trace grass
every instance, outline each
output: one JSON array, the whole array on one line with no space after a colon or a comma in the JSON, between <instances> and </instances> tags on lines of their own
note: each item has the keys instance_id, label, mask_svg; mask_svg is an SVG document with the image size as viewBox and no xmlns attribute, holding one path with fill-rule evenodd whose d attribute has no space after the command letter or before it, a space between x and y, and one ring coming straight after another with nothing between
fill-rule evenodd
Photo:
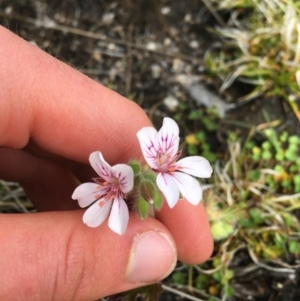
<instances>
[{"instance_id":1,"label":"grass","mask_svg":"<svg viewBox=\"0 0 300 301\"><path fill-rule=\"evenodd\" d=\"M300 2L296 0L275 1L237 0L208 0L211 6L216 14L226 15L228 19L225 26L210 29L220 39L220 44L217 49L213 47L206 53L206 66L209 77L218 77L222 83L220 89L221 94L236 81L252 86L251 92L240 97L239 102L255 98L259 96L276 96L287 102L300 121L300 112L296 100L300 95L300 17Z\"/></svg>"}]
</instances>

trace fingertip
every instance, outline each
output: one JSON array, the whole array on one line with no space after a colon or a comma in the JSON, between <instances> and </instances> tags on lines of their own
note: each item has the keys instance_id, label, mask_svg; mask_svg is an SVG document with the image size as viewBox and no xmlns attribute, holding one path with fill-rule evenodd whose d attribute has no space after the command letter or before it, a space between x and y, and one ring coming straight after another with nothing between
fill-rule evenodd
<instances>
[{"instance_id":1,"label":"fingertip","mask_svg":"<svg viewBox=\"0 0 300 301\"><path fill-rule=\"evenodd\" d=\"M204 206L202 202L196 206L190 204L184 200L180 200L172 210L166 203L165 203L161 211L156 214L158 218L170 231L176 243L179 260L189 264L198 264L207 260L211 255L213 251L213 241L208 220Z\"/></svg>"},{"instance_id":2,"label":"fingertip","mask_svg":"<svg viewBox=\"0 0 300 301\"><path fill-rule=\"evenodd\" d=\"M26 295L26 300L42 300L46 294L51 295L54 300L95 300L99 298L136 288L149 283L154 283L167 276L175 266L177 260L175 243L169 231L157 220L150 218L142 221L132 213L125 235L119 235L110 230L106 221L100 226L96 228L90 228L82 223L83 210L76 211L54 212L23 215L4 215L0 221L0 227L7 229L2 238L0 265L4 273L0 274L0 281L6 290L0 290L0 299L7 300L7 296L12 297L11 292L16 292L10 300L17 300L17 296ZM17 267L24 266L26 273ZM14 260L7 260L13 256ZM18 283L22 283L21 288Z\"/></svg>"}]
</instances>

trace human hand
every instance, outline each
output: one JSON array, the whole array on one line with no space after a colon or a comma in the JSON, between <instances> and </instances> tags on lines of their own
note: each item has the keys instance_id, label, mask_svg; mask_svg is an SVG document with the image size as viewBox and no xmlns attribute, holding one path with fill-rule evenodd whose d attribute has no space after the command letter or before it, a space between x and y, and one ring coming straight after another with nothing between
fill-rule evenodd
<instances>
[{"instance_id":1,"label":"human hand","mask_svg":"<svg viewBox=\"0 0 300 301\"><path fill-rule=\"evenodd\" d=\"M133 102L102 86L61 62L53 58L36 47L14 35L0 26L0 56L2 60L0 71L0 178L19 182L40 212L32 214L0 214L0 245L0 300L93 300L150 283L156 282L165 277L172 271L177 259L191 264L205 261L212 253L212 240L203 205L194 206L186 202L180 202L171 210L166 204L157 215L157 220L149 217L143 222L132 213L125 235L120 236L111 231L105 221L99 228L90 228L82 223L83 210L78 210L77 203L70 196L79 183L89 180L95 175L88 163L89 153L100 149L106 160L112 164L128 161L133 158L141 158L140 148L136 135L137 131L150 123L143 111Z\"/></svg>"}]
</instances>

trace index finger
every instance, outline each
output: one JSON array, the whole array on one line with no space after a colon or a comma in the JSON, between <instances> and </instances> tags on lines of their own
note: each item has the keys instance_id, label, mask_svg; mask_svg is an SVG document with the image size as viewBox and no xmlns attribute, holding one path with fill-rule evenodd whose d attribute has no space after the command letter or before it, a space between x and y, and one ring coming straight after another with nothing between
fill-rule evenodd
<instances>
[{"instance_id":1,"label":"index finger","mask_svg":"<svg viewBox=\"0 0 300 301\"><path fill-rule=\"evenodd\" d=\"M80 162L87 162L90 153L100 148L108 162L125 161L133 157L140 157L140 150L136 136L136 132L142 127L150 125L150 121L141 108L131 101L108 89L65 64L55 59L38 48L14 35L0 25L1 42L0 47L0 57L5 58L1 64L0 75L1 81L0 85L2 108L0 115L2 126L0 130L0 145L8 147L21 148L25 146L29 139L33 139L38 146L50 152Z\"/></svg>"}]
</instances>

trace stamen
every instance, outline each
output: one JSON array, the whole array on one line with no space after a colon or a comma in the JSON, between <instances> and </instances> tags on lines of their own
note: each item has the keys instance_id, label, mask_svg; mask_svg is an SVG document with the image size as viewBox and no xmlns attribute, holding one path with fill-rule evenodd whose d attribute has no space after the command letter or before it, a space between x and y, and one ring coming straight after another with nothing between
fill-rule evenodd
<instances>
[{"instance_id":1,"label":"stamen","mask_svg":"<svg viewBox=\"0 0 300 301\"><path fill-rule=\"evenodd\" d=\"M168 170L169 172L173 172L178 168L174 167L169 167Z\"/></svg>"},{"instance_id":2,"label":"stamen","mask_svg":"<svg viewBox=\"0 0 300 301\"><path fill-rule=\"evenodd\" d=\"M113 200L115 197L115 195L112 195L108 198L111 200Z\"/></svg>"},{"instance_id":3,"label":"stamen","mask_svg":"<svg viewBox=\"0 0 300 301\"><path fill-rule=\"evenodd\" d=\"M101 198L100 197L100 195L96 194L95 197L97 199Z\"/></svg>"},{"instance_id":4,"label":"stamen","mask_svg":"<svg viewBox=\"0 0 300 301\"><path fill-rule=\"evenodd\" d=\"M95 188L98 189L100 190L102 187L103 186L99 185Z\"/></svg>"},{"instance_id":5,"label":"stamen","mask_svg":"<svg viewBox=\"0 0 300 301\"><path fill-rule=\"evenodd\" d=\"M99 206L102 208L104 205L104 201L100 201L102 202L99 202Z\"/></svg>"},{"instance_id":6,"label":"stamen","mask_svg":"<svg viewBox=\"0 0 300 301\"><path fill-rule=\"evenodd\" d=\"M103 185L103 186L107 186L108 184L108 182L104 182Z\"/></svg>"}]
</instances>

